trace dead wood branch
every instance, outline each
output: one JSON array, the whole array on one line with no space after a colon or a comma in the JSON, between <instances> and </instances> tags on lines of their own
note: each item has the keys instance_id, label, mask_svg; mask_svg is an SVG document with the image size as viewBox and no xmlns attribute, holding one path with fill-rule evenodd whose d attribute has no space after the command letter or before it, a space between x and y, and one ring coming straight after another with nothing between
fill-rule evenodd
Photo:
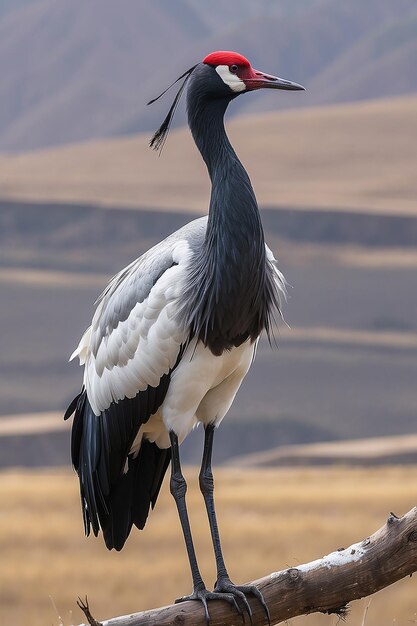
<instances>
[{"instance_id":1,"label":"dead wood branch","mask_svg":"<svg viewBox=\"0 0 417 626\"><path fill-rule=\"evenodd\" d=\"M314 612L337 613L342 614L349 602L372 594L417 571L417 506L400 518L391 513L385 525L370 537L345 549L341 549L315 561L270 574L254 583L262 592L270 611L272 624L276 624L297 616ZM102 626L206 626L203 608L198 602L187 602L102 621ZM241 626L242 620L226 602L210 602L211 626ZM265 626L267 622L263 610L255 600L249 599L253 612L253 626Z\"/></svg>"}]
</instances>

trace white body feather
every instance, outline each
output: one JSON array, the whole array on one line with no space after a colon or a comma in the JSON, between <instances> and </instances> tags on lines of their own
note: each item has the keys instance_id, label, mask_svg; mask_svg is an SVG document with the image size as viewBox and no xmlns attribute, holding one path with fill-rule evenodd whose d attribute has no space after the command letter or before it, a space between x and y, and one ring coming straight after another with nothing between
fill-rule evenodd
<instances>
[{"instance_id":1,"label":"white body feather","mask_svg":"<svg viewBox=\"0 0 417 626\"><path fill-rule=\"evenodd\" d=\"M169 251L172 262L158 277L143 300L134 304L128 314L113 322L113 327L107 326L103 335L102 322L103 310L109 300L101 299L92 321L71 358L78 356L81 364L85 364L84 381L88 399L95 414L99 415L114 402L134 397L149 386L157 387L162 376L174 368L182 346L186 348L172 374L167 394L159 409L140 429L131 450L137 453L143 436L164 449L170 446L168 431L173 430L182 442L198 422L219 424L227 412L253 360L256 346L249 340L217 357L197 339L189 341L188 332L178 321L178 299L184 288L192 252L188 241L178 237L179 232L153 248L145 255L114 277L107 290L115 311L123 308L116 300L123 297L122 289L131 288L138 273L146 274L157 265L158 254ZM275 264L272 252L267 247L267 257L276 271L277 284L283 294L284 279ZM203 217L192 224L204 227L206 221Z\"/></svg>"}]
</instances>

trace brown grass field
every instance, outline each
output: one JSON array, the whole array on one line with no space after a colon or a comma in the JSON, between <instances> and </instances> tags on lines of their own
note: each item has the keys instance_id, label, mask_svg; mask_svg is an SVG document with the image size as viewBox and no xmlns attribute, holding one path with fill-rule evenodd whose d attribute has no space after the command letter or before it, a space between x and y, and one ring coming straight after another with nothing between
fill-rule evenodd
<instances>
[{"instance_id":1,"label":"brown grass field","mask_svg":"<svg viewBox=\"0 0 417 626\"><path fill-rule=\"evenodd\" d=\"M249 171L260 205L329 210L344 209L402 215L416 215L417 177L417 147L414 139L417 133L416 95L397 98L241 117L228 123L228 130L239 155ZM0 197L39 201L83 202L114 206L138 207L206 212L209 195L209 183L203 162L197 153L188 130L181 129L172 133L160 160L148 147L150 133L42 150L20 155L0 157ZM162 108L161 121L166 113Z\"/></svg>"},{"instance_id":2,"label":"brown grass field","mask_svg":"<svg viewBox=\"0 0 417 626\"><path fill-rule=\"evenodd\" d=\"M76 477L68 471L50 472L45 471L27 472L14 470L0 473L0 555L0 626L38 626L79 624L84 619L75 605L76 596L88 594L95 618L100 619L166 604L190 590L190 576L175 508L165 483L159 502L144 533L134 532L122 553L108 553L101 540L83 538ZM317 558L337 548L364 538L383 524L389 511L402 514L416 504L417 467L405 467L370 469L333 468L261 470L222 469L216 472L218 513L226 558L232 578L239 582L257 578L270 572ZM417 588L415 579L406 579L373 597L365 622L366 626L407 626L417 622ZM188 468L189 487L188 500L200 564L208 585L214 582L213 558L203 503L196 484L197 469ZM288 621L289 626L334 626L339 622L336 617L312 615ZM347 624L361 626L368 599L353 604Z\"/></svg>"}]
</instances>

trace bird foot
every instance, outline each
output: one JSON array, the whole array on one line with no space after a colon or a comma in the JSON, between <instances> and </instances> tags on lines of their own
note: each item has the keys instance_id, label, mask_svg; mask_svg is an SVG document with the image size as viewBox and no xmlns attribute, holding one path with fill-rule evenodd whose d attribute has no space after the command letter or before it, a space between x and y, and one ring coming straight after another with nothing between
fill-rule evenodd
<instances>
[{"instance_id":1,"label":"bird foot","mask_svg":"<svg viewBox=\"0 0 417 626\"><path fill-rule=\"evenodd\" d=\"M251 595L255 597L261 605L267 618L269 626L271 625L269 611L262 594L255 585L236 585L227 577L222 577L217 580L214 590L214 592L223 594L232 595L236 600L240 601L249 617L251 625L253 624L252 611L245 594Z\"/></svg>"},{"instance_id":2,"label":"bird foot","mask_svg":"<svg viewBox=\"0 0 417 626\"><path fill-rule=\"evenodd\" d=\"M195 600L199 601L203 604L207 626L210 626L210 617L208 609L208 601L217 600L225 601L234 607L242 619L242 623L244 623L244 618L243 613L236 599L236 594L232 592L226 592L214 590L213 592L208 591L204 586L195 588L192 594L176 599L175 604L191 600Z\"/></svg>"}]
</instances>

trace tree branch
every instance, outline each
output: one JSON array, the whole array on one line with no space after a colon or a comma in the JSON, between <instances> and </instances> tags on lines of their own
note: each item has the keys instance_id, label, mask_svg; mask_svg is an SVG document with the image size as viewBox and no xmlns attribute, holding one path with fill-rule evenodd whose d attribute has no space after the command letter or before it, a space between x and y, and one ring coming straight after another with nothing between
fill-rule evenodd
<instances>
[{"instance_id":1,"label":"tree branch","mask_svg":"<svg viewBox=\"0 0 417 626\"><path fill-rule=\"evenodd\" d=\"M315 561L270 574L263 578L253 582L263 594L271 615L271 624L275 624L303 614L318 612L344 614L348 602L368 596L417 571L417 506L400 518L391 513L385 525L368 538L345 549L341 549ZM206 626L203 608L198 602L187 602L106 620L100 626ZM209 605L211 619L210 626L229 626L242 624L241 618L224 602L213 601ZM249 599L253 613L253 626L266 626L265 612L255 600Z\"/></svg>"}]
</instances>

